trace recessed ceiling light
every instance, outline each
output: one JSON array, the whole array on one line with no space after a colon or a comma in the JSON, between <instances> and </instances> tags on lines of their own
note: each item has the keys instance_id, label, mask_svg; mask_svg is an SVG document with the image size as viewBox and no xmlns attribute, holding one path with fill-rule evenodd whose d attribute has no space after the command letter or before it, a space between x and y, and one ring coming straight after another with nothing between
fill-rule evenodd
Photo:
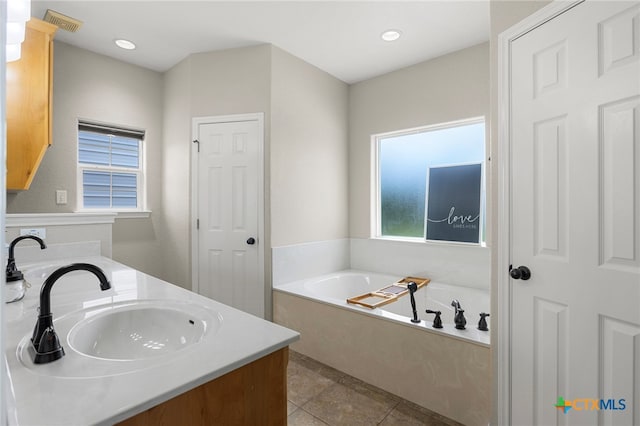
<instances>
[{"instance_id":1,"label":"recessed ceiling light","mask_svg":"<svg viewBox=\"0 0 640 426\"><path fill-rule=\"evenodd\" d=\"M130 50L136 49L136 45L132 42L128 40L124 39L117 39L114 41L117 46L123 49Z\"/></svg>"},{"instance_id":2,"label":"recessed ceiling light","mask_svg":"<svg viewBox=\"0 0 640 426\"><path fill-rule=\"evenodd\" d=\"M381 38L385 41L394 41L399 39L402 33L398 30L391 29L385 31L381 34Z\"/></svg>"}]
</instances>

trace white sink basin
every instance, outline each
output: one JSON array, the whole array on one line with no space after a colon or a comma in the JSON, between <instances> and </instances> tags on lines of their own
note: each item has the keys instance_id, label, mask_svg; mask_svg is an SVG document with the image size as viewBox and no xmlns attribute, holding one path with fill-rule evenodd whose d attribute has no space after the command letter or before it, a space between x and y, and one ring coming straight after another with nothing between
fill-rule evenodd
<instances>
[{"instance_id":1,"label":"white sink basin","mask_svg":"<svg viewBox=\"0 0 640 426\"><path fill-rule=\"evenodd\" d=\"M97 305L69 313L56 318L54 310L54 327L66 354L59 360L45 364L33 364L31 353L30 334L23 337L17 348L18 357L23 365L38 374L60 377L102 377L129 373L172 361L177 357L195 347L200 343L213 338L222 326L223 319L219 313L197 303L166 300L141 300Z\"/></svg>"},{"instance_id":2,"label":"white sink basin","mask_svg":"<svg viewBox=\"0 0 640 426\"><path fill-rule=\"evenodd\" d=\"M155 357L178 351L202 340L208 325L203 319L184 311L165 306L143 305L134 305L104 311L83 320L70 330L68 341L71 348L82 354L99 358L114 360L134 360Z\"/></svg>"}]
</instances>

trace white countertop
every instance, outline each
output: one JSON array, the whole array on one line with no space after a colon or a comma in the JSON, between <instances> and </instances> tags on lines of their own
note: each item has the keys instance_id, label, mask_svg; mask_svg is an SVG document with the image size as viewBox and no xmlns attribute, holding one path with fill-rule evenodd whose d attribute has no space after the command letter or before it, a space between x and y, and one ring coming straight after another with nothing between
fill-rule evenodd
<instances>
[{"instance_id":1,"label":"white countertop","mask_svg":"<svg viewBox=\"0 0 640 426\"><path fill-rule=\"evenodd\" d=\"M42 270L42 280L33 280L23 300L4 305L5 321L5 352L13 400L8 402L9 424L28 425L112 424L137 414L189 390L269 354L299 339L298 333L217 302L150 276L103 257L69 259L47 267L47 263L19 265L19 269L27 275L28 271ZM102 292L94 274L82 271L65 275L56 282L51 293L51 307L56 327L56 319L92 306L148 300L194 303L204 307L221 319L221 325L212 336L172 354L155 358L147 362L135 361L135 371L128 372L127 361L88 360L91 370L76 371L73 378L61 373L80 357L67 343L66 331L56 329L67 356L51 363L36 365L18 356L20 342L31 336L37 317L40 286L47 274L62 265L77 262L93 263L104 269L112 284L112 289Z\"/></svg>"}]
</instances>

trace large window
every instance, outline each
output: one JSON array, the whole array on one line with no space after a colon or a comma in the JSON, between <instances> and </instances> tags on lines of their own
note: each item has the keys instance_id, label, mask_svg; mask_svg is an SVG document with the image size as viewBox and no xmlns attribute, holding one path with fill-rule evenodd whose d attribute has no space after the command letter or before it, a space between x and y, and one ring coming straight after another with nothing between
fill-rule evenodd
<instances>
[{"instance_id":1,"label":"large window","mask_svg":"<svg viewBox=\"0 0 640 426\"><path fill-rule=\"evenodd\" d=\"M83 209L90 209L124 211L139 211L143 209L143 203L144 195L143 191L142 142L144 138L144 132L135 130L84 122L79 122L78 145L79 205Z\"/></svg>"},{"instance_id":2,"label":"large window","mask_svg":"<svg viewBox=\"0 0 640 426\"><path fill-rule=\"evenodd\" d=\"M485 154L485 124L483 118L384 134L374 136L377 158L377 236L413 239L427 239L427 226L443 222L457 228L475 226L479 231L479 242L484 240L484 175L476 179L480 193L479 202L473 215L456 210L453 205L445 207L448 213L443 217L431 218L426 215L429 203L429 175L437 176L435 171L441 172L445 166L454 171L458 165L461 170L472 165L479 165L479 170L483 169ZM451 193L469 190L468 183L461 187L451 183ZM435 202L432 196L432 207Z\"/></svg>"}]
</instances>

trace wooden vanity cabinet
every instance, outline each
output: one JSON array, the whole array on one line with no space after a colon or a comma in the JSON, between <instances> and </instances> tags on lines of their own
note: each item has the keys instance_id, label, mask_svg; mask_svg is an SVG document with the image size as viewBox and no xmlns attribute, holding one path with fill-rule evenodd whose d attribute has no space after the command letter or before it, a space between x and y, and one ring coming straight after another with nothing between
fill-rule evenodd
<instances>
[{"instance_id":1,"label":"wooden vanity cabinet","mask_svg":"<svg viewBox=\"0 0 640 426\"><path fill-rule=\"evenodd\" d=\"M7 190L28 190L36 171L48 147L51 143L53 55L53 38L58 26L32 18L26 23L25 39L22 45L21 59L7 64L6 75L7 179Z\"/></svg>"},{"instance_id":2,"label":"wooden vanity cabinet","mask_svg":"<svg viewBox=\"0 0 640 426\"><path fill-rule=\"evenodd\" d=\"M288 347L285 347L211 381L175 397L150 409L121 422L117 426L203 426L216 425L253 426L257 425L268 426L282 426L287 424L287 379Z\"/></svg>"}]
</instances>

